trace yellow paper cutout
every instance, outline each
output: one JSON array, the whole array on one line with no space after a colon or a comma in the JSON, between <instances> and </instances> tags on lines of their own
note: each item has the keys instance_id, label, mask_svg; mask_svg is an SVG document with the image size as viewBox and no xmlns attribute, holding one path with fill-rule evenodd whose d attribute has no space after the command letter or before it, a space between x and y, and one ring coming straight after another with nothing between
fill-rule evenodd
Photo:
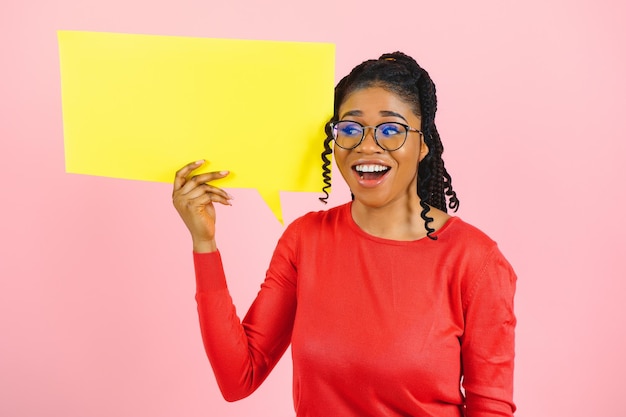
<instances>
[{"instance_id":1,"label":"yellow paper cutout","mask_svg":"<svg viewBox=\"0 0 626 417\"><path fill-rule=\"evenodd\" d=\"M221 188L257 188L277 218L282 222L279 191L321 191L323 185L320 154L323 150L324 124L332 113L334 77L334 44L319 43L236 40L68 31L58 31L60 57L66 166L66 172L147 181L172 182L176 170L192 160L207 159L206 171L230 170L232 174L218 183Z\"/></svg>"}]
</instances>

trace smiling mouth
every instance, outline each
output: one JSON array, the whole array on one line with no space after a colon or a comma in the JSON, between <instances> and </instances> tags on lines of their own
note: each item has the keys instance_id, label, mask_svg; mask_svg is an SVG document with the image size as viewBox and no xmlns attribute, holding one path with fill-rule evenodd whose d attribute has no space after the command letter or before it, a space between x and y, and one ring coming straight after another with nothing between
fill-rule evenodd
<instances>
[{"instance_id":1,"label":"smiling mouth","mask_svg":"<svg viewBox=\"0 0 626 417\"><path fill-rule=\"evenodd\" d=\"M354 166L353 168L359 176L361 180L376 180L382 178L390 169L390 167L382 165L374 164L363 164Z\"/></svg>"}]
</instances>

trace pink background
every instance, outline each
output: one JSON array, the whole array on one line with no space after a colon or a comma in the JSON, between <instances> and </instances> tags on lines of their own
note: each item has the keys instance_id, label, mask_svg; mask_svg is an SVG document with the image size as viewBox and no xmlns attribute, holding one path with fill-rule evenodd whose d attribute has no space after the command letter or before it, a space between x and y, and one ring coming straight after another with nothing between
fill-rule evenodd
<instances>
[{"instance_id":1,"label":"pink background","mask_svg":"<svg viewBox=\"0 0 626 417\"><path fill-rule=\"evenodd\" d=\"M257 393L233 405L221 399L202 348L197 324L189 236L171 205L169 185L64 174L62 117L56 31L61 29L247 39L332 42L337 46L337 78L364 59L398 49L415 56L430 72L438 86L440 102L438 125L446 147L445 159L462 202L459 215L495 238L519 274L517 302L518 326L516 386L518 417L581 416L623 417L623 378L626 371L625 243L626 220L614 211L626 203L624 180L626 85L625 8L620 1L558 0L443 2L404 0L388 3L320 0L303 3L285 0L255 1L13 0L0 5L0 139L2 211L0 218L0 416L292 416L290 362L288 355ZM281 228L255 190L236 190L234 206L219 211L220 244L236 304L243 313L256 293ZM315 194L284 194L284 212L287 222L308 211L322 209ZM348 200L348 192L336 174L332 206Z\"/></svg>"}]
</instances>

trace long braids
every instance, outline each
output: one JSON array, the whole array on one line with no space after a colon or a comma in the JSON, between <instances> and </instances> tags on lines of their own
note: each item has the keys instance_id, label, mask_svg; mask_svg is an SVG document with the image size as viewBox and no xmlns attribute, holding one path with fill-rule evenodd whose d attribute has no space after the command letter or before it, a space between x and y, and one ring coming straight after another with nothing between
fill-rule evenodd
<instances>
[{"instance_id":1,"label":"long braids","mask_svg":"<svg viewBox=\"0 0 626 417\"><path fill-rule=\"evenodd\" d=\"M444 165L442 157L443 146L434 121L437 108L436 88L427 71L420 67L414 59L400 52L389 53L384 54L377 60L369 60L360 64L338 83L335 89L334 112L330 122L338 121L338 111L345 98L352 92L366 87L379 86L391 91L413 106L414 113L421 118L421 127L425 143L430 151L419 164L417 193L420 198L422 210L421 214L429 238L436 239L432 234L435 230L429 225L434 219L428 215L431 206L447 212L448 207L454 211L458 209L459 201L452 187L452 180ZM324 186L321 191L326 195L319 199L326 203L329 196L328 191L331 185L330 164L332 133L329 123L325 130L324 150L321 154Z\"/></svg>"}]
</instances>

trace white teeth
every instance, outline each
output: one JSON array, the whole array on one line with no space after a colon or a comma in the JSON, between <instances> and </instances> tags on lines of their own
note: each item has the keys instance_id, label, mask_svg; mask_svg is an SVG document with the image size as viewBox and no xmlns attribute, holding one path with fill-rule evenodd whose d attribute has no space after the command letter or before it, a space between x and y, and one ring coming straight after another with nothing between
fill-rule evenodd
<instances>
[{"instance_id":1,"label":"white teeth","mask_svg":"<svg viewBox=\"0 0 626 417\"><path fill-rule=\"evenodd\" d=\"M389 169L389 167L380 165L358 165L354 168L359 172L380 172L385 171Z\"/></svg>"}]
</instances>

